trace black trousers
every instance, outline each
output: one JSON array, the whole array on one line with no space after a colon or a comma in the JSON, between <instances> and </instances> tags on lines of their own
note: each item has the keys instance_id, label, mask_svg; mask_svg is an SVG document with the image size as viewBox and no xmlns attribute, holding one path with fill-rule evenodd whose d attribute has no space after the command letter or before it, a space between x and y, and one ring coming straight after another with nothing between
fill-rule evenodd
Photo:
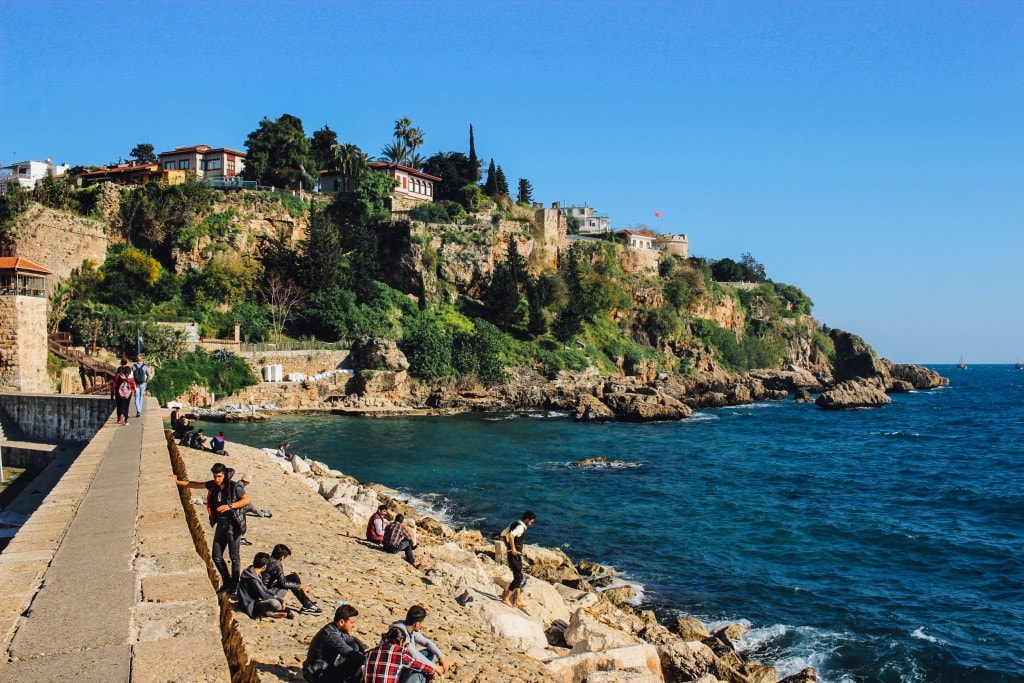
<instances>
[{"instance_id":1,"label":"black trousers","mask_svg":"<svg viewBox=\"0 0 1024 683\"><path fill-rule=\"evenodd\" d=\"M522 558L522 554L514 554L509 553L507 556L508 564L513 574L513 579L509 586L509 590L512 591L522 588L525 582L524 578Z\"/></svg>"},{"instance_id":2,"label":"black trousers","mask_svg":"<svg viewBox=\"0 0 1024 683\"><path fill-rule=\"evenodd\" d=\"M222 586L226 587L229 592L233 591L237 586L241 571L240 548L240 541L241 535L237 527L229 521L223 523L219 522L216 526L212 546L212 561L222 577ZM231 571L229 575L223 556L227 548L231 564Z\"/></svg>"},{"instance_id":3,"label":"black trousers","mask_svg":"<svg viewBox=\"0 0 1024 683\"><path fill-rule=\"evenodd\" d=\"M280 598L286 598L289 591L297 598L303 607L307 607L311 605L312 601L304 591L300 588L278 588L273 592ZM301 584L301 579L295 572L284 577L288 582Z\"/></svg>"}]
</instances>

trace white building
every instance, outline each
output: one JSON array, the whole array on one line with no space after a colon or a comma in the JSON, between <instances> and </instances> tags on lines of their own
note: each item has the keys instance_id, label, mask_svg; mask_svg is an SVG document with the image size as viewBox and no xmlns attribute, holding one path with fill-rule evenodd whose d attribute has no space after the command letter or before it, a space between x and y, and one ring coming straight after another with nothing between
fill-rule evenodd
<instances>
[{"instance_id":1,"label":"white building","mask_svg":"<svg viewBox=\"0 0 1024 683\"><path fill-rule=\"evenodd\" d=\"M16 184L28 190L34 189L45 176L48 170L52 171L53 177L59 177L68 172L70 168L68 164L54 165L49 157L46 161L29 161L17 162L9 166L2 167L4 173L0 179L0 193L6 192L7 188L10 184Z\"/></svg>"},{"instance_id":2,"label":"white building","mask_svg":"<svg viewBox=\"0 0 1024 683\"><path fill-rule=\"evenodd\" d=\"M579 225L578 234L584 235L609 233L612 230L610 220L607 216L597 216L593 207L590 207L585 204L582 206L573 206L561 207L556 204L555 207L559 209L563 216L567 218L573 217L577 220Z\"/></svg>"}]
</instances>

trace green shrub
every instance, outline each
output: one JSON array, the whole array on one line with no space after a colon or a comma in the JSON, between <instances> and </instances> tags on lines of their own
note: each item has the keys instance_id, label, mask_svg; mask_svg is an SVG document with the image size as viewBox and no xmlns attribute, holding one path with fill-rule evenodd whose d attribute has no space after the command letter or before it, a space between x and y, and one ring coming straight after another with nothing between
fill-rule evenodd
<instances>
[{"instance_id":1,"label":"green shrub","mask_svg":"<svg viewBox=\"0 0 1024 683\"><path fill-rule=\"evenodd\" d=\"M151 392L163 404L188 392L194 382L221 396L231 395L244 388L256 384L258 380L247 363L231 351L223 349L210 354L200 348L193 352L184 353L175 359L165 361L156 368L153 379L148 385Z\"/></svg>"},{"instance_id":2,"label":"green shrub","mask_svg":"<svg viewBox=\"0 0 1024 683\"><path fill-rule=\"evenodd\" d=\"M442 224L450 222L449 212L439 204L431 203L423 203L414 207L410 213L411 219L427 223L438 223Z\"/></svg>"}]
</instances>

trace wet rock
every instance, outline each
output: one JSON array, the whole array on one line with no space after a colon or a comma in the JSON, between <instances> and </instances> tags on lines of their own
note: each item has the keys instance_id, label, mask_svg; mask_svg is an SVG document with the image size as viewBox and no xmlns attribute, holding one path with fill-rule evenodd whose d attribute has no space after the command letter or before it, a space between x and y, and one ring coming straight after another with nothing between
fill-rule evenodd
<instances>
[{"instance_id":1,"label":"wet rock","mask_svg":"<svg viewBox=\"0 0 1024 683\"><path fill-rule=\"evenodd\" d=\"M573 411L573 418L575 421L588 422L607 422L615 420L614 412L606 405L594 396L586 394L580 396L576 405Z\"/></svg>"},{"instance_id":2,"label":"wet rock","mask_svg":"<svg viewBox=\"0 0 1024 683\"><path fill-rule=\"evenodd\" d=\"M711 636L705 624L696 618L691 616L684 616L677 619L675 625L679 637L686 641L701 641Z\"/></svg>"},{"instance_id":3,"label":"wet rock","mask_svg":"<svg viewBox=\"0 0 1024 683\"><path fill-rule=\"evenodd\" d=\"M784 678L779 681L779 683L818 683L818 677L815 670L809 667L795 674Z\"/></svg>"},{"instance_id":4,"label":"wet rock","mask_svg":"<svg viewBox=\"0 0 1024 683\"><path fill-rule=\"evenodd\" d=\"M794 401L799 403L803 403L812 402L814 399L812 393L806 388L800 387L795 390L794 395Z\"/></svg>"},{"instance_id":5,"label":"wet rock","mask_svg":"<svg viewBox=\"0 0 1024 683\"><path fill-rule=\"evenodd\" d=\"M818 407L831 410L838 409L848 409L864 407L877 407L891 403L891 399L886 395L881 378L869 379L849 380L838 385L834 388L821 394L815 402Z\"/></svg>"},{"instance_id":6,"label":"wet rock","mask_svg":"<svg viewBox=\"0 0 1024 683\"><path fill-rule=\"evenodd\" d=\"M949 380L933 370L917 365L907 364L894 364L890 371L891 376L895 379L909 382L915 389L930 389L949 385Z\"/></svg>"},{"instance_id":7,"label":"wet rock","mask_svg":"<svg viewBox=\"0 0 1024 683\"><path fill-rule=\"evenodd\" d=\"M631 601L635 599L638 595L636 590L632 585L624 584L626 585L616 586L605 590L600 594L606 599L618 606L629 605Z\"/></svg>"},{"instance_id":8,"label":"wet rock","mask_svg":"<svg viewBox=\"0 0 1024 683\"><path fill-rule=\"evenodd\" d=\"M832 329L829 334L835 346L834 375L835 382L840 383L853 379L860 378L888 377L887 369L871 346L866 343L862 338L854 334L837 329Z\"/></svg>"}]
</instances>

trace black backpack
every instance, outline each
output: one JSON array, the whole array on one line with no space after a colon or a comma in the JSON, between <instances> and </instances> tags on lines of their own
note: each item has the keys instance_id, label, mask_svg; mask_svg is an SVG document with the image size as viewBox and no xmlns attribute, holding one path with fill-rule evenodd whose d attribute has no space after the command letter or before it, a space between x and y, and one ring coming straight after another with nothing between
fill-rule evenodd
<instances>
[{"instance_id":1,"label":"black backpack","mask_svg":"<svg viewBox=\"0 0 1024 683\"><path fill-rule=\"evenodd\" d=\"M133 366L132 370L134 379L137 385L147 383L148 379L148 369L145 363L138 363Z\"/></svg>"}]
</instances>

